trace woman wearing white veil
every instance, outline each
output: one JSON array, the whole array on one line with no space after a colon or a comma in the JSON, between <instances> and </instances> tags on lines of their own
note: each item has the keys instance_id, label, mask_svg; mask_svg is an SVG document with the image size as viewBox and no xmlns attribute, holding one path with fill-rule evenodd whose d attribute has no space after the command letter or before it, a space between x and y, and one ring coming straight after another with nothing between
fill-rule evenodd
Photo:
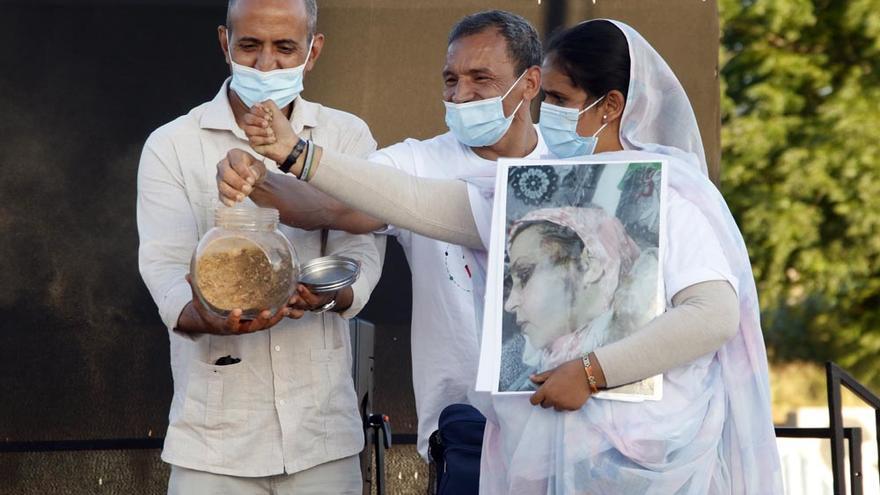
<instances>
[{"instance_id":1,"label":"woman wearing white veil","mask_svg":"<svg viewBox=\"0 0 880 495\"><path fill-rule=\"evenodd\" d=\"M637 32L621 22L601 20L580 24L554 38L542 69L547 100L542 108L541 128L547 143L561 157L595 154L594 160L666 160L669 180L668 251L663 258L668 310L633 334L589 354L600 385L616 386L664 373L663 400L638 403L588 400L591 391L579 358L535 379L543 384L531 402L520 396L474 396L488 420L482 458L480 492L486 494L777 494L783 491L771 415L767 363L760 325L756 289L744 241L724 200L706 176L706 164L697 123L683 88L667 64ZM317 188L383 221L420 234L470 247L478 263L473 277L478 309L482 306L486 256L492 213L494 168L488 168L462 182L416 179L396 170L318 148L307 180ZM253 163L238 163L234 166L242 180ZM304 165L300 159L290 171L300 177Z\"/></svg>"},{"instance_id":2,"label":"woman wearing white veil","mask_svg":"<svg viewBox=\"0 0 880 495\"><path fill-rule=\"evenodd\" d=\"M634 403L592 400L571 413L532 408L517 397L494 396L486 412L488 419L482 461L481 493L700 494L782 494L781 478L770 409L767 361L760 326L756 291L746 247L722 196L707 178L705 158L696 120L683 88L667 64L635 30L617 21L600 20L583 23L556 36L548 46L541 77L546 96L539 121L547 144L561 158L592 154L591 160L667 160L670 189L667 234L669 249L663 260L669 310L632 336L595 350L589 357L601 365L607 387L620 385L663 372L665 393L662 401ZM734 323L732 334L712 334L712 324L692 322L692 329L684 331L688 312L700 310L688 292L711 286L717 291L701 304L723 324ZM733 300L733 314L721 315L716 309ZM548 406L539 389L531 401ZM576 388L571 382L561 381L564 388ZM559 399L550 403L559 409ZM577 361L568 368L577 370Z\"/></svg>"}]
</instances>

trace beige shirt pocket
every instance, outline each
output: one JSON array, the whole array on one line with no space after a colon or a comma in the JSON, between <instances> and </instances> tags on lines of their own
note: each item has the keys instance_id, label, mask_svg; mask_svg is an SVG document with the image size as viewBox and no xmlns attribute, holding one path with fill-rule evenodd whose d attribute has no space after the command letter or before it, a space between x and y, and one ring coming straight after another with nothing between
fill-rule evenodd
<instances>
[{"instance_id":1,"label":"beige shirt pocket","mask_svg":"<svg viewBox=\"0 0 880 495\"><path fill-rule=\"evenodd\" d=\"M193 432L202 438L215 462L220 462L222 458L224 439L239 436L247 429L249 414L250 392L248 364L244 361L230 365L219 366L196 360L192 360L189 369L189 378L183 410L184 422L190 426Z\"/></svg>"}]
</instances>

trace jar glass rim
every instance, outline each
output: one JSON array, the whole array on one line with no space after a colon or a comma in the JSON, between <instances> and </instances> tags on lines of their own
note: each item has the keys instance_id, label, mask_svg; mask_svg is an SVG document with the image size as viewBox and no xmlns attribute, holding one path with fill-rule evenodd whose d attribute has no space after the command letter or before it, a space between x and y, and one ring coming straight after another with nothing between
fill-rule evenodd
<instances>
[{"instance_id":1,"label":"jar glass rim","mask_svg":"<svg viewBox=\"0 0 880 495\"><path fill-rule=\"evenodd\" d=\"M238 205L233 207L228 207L222 206L217 208L215 212L215 225L237 228L254 228L274 230L277 226L279 219L279 213L277 209L271 208L251 207Z\"/></svg>"}]
</instances>

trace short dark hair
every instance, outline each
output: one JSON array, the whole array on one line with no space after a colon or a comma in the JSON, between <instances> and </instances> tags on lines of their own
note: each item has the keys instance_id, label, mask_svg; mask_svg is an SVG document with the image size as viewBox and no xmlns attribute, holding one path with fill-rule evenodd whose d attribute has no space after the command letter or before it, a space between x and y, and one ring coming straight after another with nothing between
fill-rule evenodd
<instances>
[{"instance_id":1,"label":"short dark hair","mask_svg":"<svg viewBox=\"0 0 880 495\"><path fill-rule=\"evenodd\" d=\"M527 20L520 16L509 12L498 10L490 10L468 15L459 21L452 29L448 38L448 45L461 38L477 34L489 29L496 29L505 39L509 56L516 63L516 76L532 66L540 66L542 57L542 48L536 31Z\"/></svg>"},{"instance_id":2,"label":"short dark hair","mask_svg":"<svg viewBox=\"0 0 880 495\"><path fill-rule=\"evenodd\" d=\"M548 58L555 67L565 73L575 85L591 96L598 97L603 96L613 90L619 90L626 98L630 80L630 63L629 46L625 35L616 25L606 20L596 20L582 23L553 35L548 43L546 52Z\"/></svg>"},{"instance_id":3,"label":"short dark hair","mask_svg":"<svg viewBox=\"0 0 880 495\"><path fill-rule=\"evenodd\" d=\"M317 16L318 12L316 0L304 0L307 14L307 19L308 41L310 42L312 38L317 31ZM230 13L234 6L238 0L228 0L226 18L226 27L231 33L232 27L230 17Z\"/></svg>"}]
</instances>

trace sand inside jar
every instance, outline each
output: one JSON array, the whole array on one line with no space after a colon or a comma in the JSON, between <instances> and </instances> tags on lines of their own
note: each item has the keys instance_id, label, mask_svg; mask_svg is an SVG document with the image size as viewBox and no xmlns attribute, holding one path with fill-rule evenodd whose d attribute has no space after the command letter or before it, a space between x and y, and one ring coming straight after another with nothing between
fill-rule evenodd
<instances>
[{"instance_id":1,"label":"sand inside jar","mask_svg":"<svg viewBox=\"0 0 880 495\"><path fill-rule=\"evenodd\" d=\"M229 311L238 308L248 311L276 308L285 302L291 288L291 261L289 255L282 253L277 263L273 264L262 249L252 242L238 238L218 240L211 244L197 261L196 272L197 284L203 298L211 305L223 311Z\"/></svg>"}]
</instances>

